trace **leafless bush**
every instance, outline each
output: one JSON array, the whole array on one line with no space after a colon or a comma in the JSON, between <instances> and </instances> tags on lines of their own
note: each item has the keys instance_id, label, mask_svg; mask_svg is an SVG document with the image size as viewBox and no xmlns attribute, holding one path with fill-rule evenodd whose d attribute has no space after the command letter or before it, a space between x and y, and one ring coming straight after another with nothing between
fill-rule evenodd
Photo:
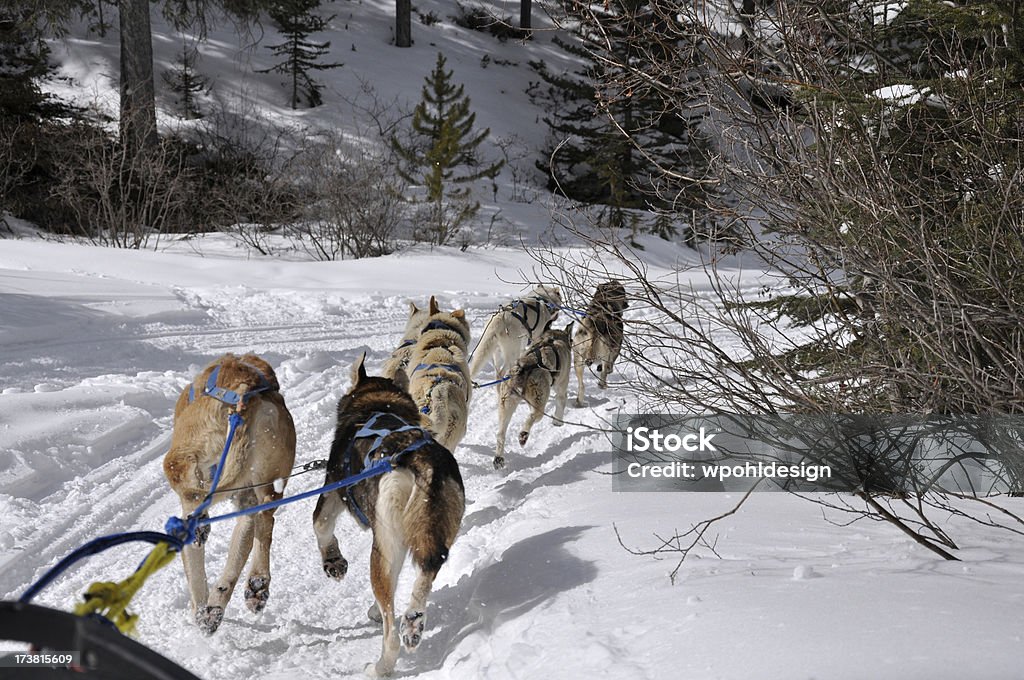
<instances>
[{"instance_id":1,"label":"leafless bush","mask_svg":"<svg viewBox=\"0 0 1024 680\"><path fill-rule=\"evenodd\" d=\"M297 135L288 130L274 127L262 121L260 117L231 104L223 103L192 132L196 151L191 161L203 178L202 215L198 215L197 230L225 230L245 245L263 254L271 254L272 247L267 237L284 223L299 217L303 197L292 173Z\"/></svg>"},{"instance_id":2,"label":"leafless bush","mask_svg":"<svg viewBox=\"0 0 1024 680\"><path fill-rule=\"evenodd\" d=\"M990 34L969 37L957 32L934 37L947 24L915 14L900 38L917 47L908 59L890 59L879 26L848 11L851 7L780 3L758 10L757 22L738 5L730 19L743 28L739 38L717 35L715 18L692 14L679 22L678 5L653 4L663 15L662 30L637 42L632 62L617 64L626 75L615 88L658 95L667 107L682 106L693 87L669 47L684 39L701 45L701 57L712 66L701 73L721 148L712 159L716 175L735 200L707 206L708 214L726 219L748 248L743 260L769 272L753 280L718 249L708 249L694 266L652 276L629 246L576 230L595 247L593 259L567 263L551 250L539 257L581 301L600 280L615 277L627 284L632 304L624 352L637 376L630 384L640 408L681 413L810 414L905 413L955 415L1024 413L1024 282L1019 265L1024 253L1024 125L1020 116L1021 97L1005 47L1013 32L971 23ZM886 521L943 558L954 559L958 542L936 518L952 509L981 523L1019 531L1019 519L989 499L939 490L918 477L904 494L893 496L862 487L853 495L813 499L849 520ZM1019 447L999 448L996 462L1007 479L1020 479ZM705 539L705 526L693 533L678 534L656 549L685 553L696 546L685 537ZM918 81L934 71L928 86L894 92L886 86ZM665 166L666 182L686 183Z\"/></svg>"},{"instance_id":3,"label":"leafless bush","mask_svg":"<svg viewBox=\"0 0 1024 680\"><path fill-rule=\"evenodd\" d=\"M300 247L317 259L326 260L380 256L394 251L398 229L405 218L407 206L401 196L403 186L386 149L378 146L369 148L357 142L346 141L341 135L329 135L326 140L319 141L304 151L293 166L297 169L309 200L301 221L292 226L291 231Z\"/></svg>"},{"instance_id":4,"label":"leafless bush","mask_svg":"<svg viewBox=\"0 0 1024 680\"><path fill-rule=\"evenodd\" d=\"M188 174L179 148L172 141L162 141L151 148L139 147L131 149L107 136L98 128L83 125L77 127L78 133L70 137L56 168L57 181L53 190L54 198L63 204L73 217L71 231L99 245L138 249L146 247L165 230L181 224L188 202Z\"/></svg>"}]
</instances>

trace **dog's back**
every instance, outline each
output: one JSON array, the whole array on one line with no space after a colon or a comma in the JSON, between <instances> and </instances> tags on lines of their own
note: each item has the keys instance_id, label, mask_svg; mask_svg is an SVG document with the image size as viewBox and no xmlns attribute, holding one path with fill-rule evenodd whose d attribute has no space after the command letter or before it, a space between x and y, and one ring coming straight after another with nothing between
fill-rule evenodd
<instances>
[{"instance_id":1,"label":"dog's back","mask_svg":"<svg viewBox=\"0 0 1024 680\"><path fill-rule=\"evenodd\" d=\"M428 416L431 430L442 445L453 452L465 434L468 421L468 406L471 390L466 351L470 336L468 323L462 310L441 312L432 296L430 303L430 317L413 348L409 363L409 392L422 412Z\"/></svg>"}]
</instances>

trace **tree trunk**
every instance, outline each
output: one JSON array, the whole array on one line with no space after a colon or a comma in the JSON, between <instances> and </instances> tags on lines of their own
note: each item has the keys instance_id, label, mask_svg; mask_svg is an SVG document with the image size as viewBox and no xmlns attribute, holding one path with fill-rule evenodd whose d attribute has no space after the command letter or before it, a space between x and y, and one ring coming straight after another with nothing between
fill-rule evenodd
<instances>
[{"instance_id":1,"label":"tree trunk","mask_svg":"<svg viewBox=\"0 0 1024 680\"><path fill-rule=\"evenodd\" d=\"M532 0L521 0L521 5L520 28L526 30L528 30L532 28L531 24Z\"/></svg>"},{"instance_id":2,"label":"tree trunk","mask_svg":"<svg viewBox=\"0 0 1024 680\"><path fill-rule=\"evenodd\" d=\"M149 0L119 0L120 54L120 131L122 143L132 150L155 146L158 141L155 108L155 94Z\"/></svg>"},{"instance_id":3,"label":"tree trunk","mask_svg":"<svg viewBox=\"0 0 1024 680\"><path fill-rule=\"evenodd\" d=\"M411 9L412 5L411 0L396 0L396 14L395 37L397 47L410 47L412 43L411 38Z\"/></svg>"}]
</instances>

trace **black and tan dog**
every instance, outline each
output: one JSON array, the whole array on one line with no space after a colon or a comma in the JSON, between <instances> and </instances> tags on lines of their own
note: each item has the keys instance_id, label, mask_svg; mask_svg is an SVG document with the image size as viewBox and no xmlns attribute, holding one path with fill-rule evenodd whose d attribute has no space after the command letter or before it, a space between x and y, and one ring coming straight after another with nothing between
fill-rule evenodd
<instances>
[{"instance_id":1,"label":"black and tan dog","mask_svg":"<svg viewBox=\"0 0 1024 680\"><path fill-rule=\"evenodd\" d=\"M365 354L353 368L352 388L338 403L336 430L326 473L326 484L352 476L383 459L390 459L393 470L321 496L312 518L325 574L339 580L348 569L334 532L338 516L345 507L373 533L370 567L371 584L384 627L380 660L365 669L369 675L388 675L393 671L399 652L400 641L410 652L420 644L425 624L426 602L436 575L446 560L462 521L465 508L464 486L455 458L427 432L425 419L411 397L387 378L368 376L364 368ZM410 552L419 572L409 604L395 631L394 588L405 558Z\"/></svg>"},{"instance_id":2,"label":"black and tan dog","mask_svg":"<svg viewBox=\"0 0 1024 680\"><path fill-rule=\"evenodd\" d=\"M621 349L624 332L623 314L628 305L626 293L623 285L617 279L598 285L593 299L587 309L586 315L581 321L573 342L575 361L575 370L578 381L577 406L584 406L584 385L583 381L584 365L594 367L598 374L600 388L604 389L607 385L607 377L612 371Z\"/></svg>"},{"instance_id":3,"label":"black and tan dog","mask_svg":"<svg viewBox=\"0 0 1024 680\"><path fill-rule=\"evenodd\" d=\"M163 461L165 476L180 499L185 518L199 506L210 490L212 470L217 464L225 444L226 423L232 410L239 410L244 422L237 430L225 461L218 488L235 491L215 494L213 503L233 499L240 508L249 507L282 498L283 483L275 488L275 480L287 478L294 463L296 436L292 418L279 391L277 379L271 366L258 356L226 354L206 367L189 387L183 391L176 403L171 446ZM251 551L256 550L245 592L246 605L254 612L263 611L269 594L271 537L274 525L274 508L236 519L224 572L211 593L207 580L203 541L199 540L183 549L182 558L193 611L199 626L205 633L213 633L220 626L224 611ZM200 529L200 539L205 538L206 530Z\"/></svg>"}]
</instances>

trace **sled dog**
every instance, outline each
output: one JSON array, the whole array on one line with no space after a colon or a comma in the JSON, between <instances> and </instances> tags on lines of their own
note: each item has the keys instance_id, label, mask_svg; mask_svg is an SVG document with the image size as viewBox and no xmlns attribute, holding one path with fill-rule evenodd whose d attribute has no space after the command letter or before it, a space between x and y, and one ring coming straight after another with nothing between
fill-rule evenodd
<instances>
[{"instance_id":1,"label":"sled dog","mask_svg":"<svg viewBox=\"0 0 1024 680\"><path fill-rule=\"evenodd\" d=\"M466 357L470 333L463 309L445 313L440 310L433 295L428 306L429 317L414 346L407 369L409 377L409 392L422 413L427 415L431 431L441 445L453 452L466 433L471 385Z\"/></svg>"},{"instance_id":2,"label":"sled dog","mask_svg":"<svg viewBox=\"0 0 1024 680\"><path fill-rule=\"evenodd\" d=\"M560 289L539 284L528 298L513 301L501 307L488 321L473 354L470 369L471 378L477 376L489 360L493 361L498 379L503 377L514 364L524 349L557 315L562 303Z\"/></svg>"},{"instance_id":3,"label":"sled dog","mask_svg":"<svg viewBox=\"0 0 1024 680\"><path fill-rule=\"evenodd\" d=\"M409 380L408 376L409 364L415 344L424 327L429 321L429 310L418 308L415 303L410 302L409 316L401 343L393 352L384 365L382 372L383 376L390 379L403 389L408 390L409 386Z\"/></svg>"},{"instance_id":4,"label":"sled dog","mask_svg":"<svg viewBox=\"0 0 1024 680\"><path fill-rule=\"evenodd\" d=\"M623 313L628 306L625 289L619 281L613 280L599 285L583 319L580 323L573 342L575 370L578 382L576 406L584 406L584 366L594 366L598 374L600 389L607 387L607 377L612 371L621 349L624 328Z\"/></svg>"},{"instance_id":5,"label":"sled dog","mask_svg":"<svg viewBox=\"0 0 1024 680\"><path fill-rule=\"evenodd\" d=\"M327 467L326 484L355 475L384 457L389 457L394 470L320 496L312 520L326 576L339 580L347 573L347 564L334 533L338 516L344 507L372 532L370 575L373 593L382 619L383 639L380 659L365 668L368 675L387 675L393 671L399 652L400 641L411 652L421 641L425 625L426 601L437 573L446 560L462 521L465 507L464 488L458 465L451 453L425 430L426 419L408 394L386 378L368 376L364 367L365 354L353 367L353 386L338 404L336 430ZM408 607L399 618L396 629L394 597L397 580L405 558L410 551L418 572Z\"/></svg>"},{"instance_id":6,"label":"sled dog","mask_svg":"<svg viewBox=\"0 0 1024 680\"><path fill-rule=\"evenodd\" d=\"M165 476L180 499L184 518L196 510L210 490L211 478L226 442L229 415L236 409L244 419L236 430L217 488L226 490L249 486L244 490L214 494L213 504L231 498L241 509L282 498L283 484L275 490L274 481L289 476L294 462L296 442L294 425L271 366L253 353L238 357L229 353L206 366L176 402L171 446L163 461ZM182 559L196 623L206 634L213 634L221 624L224 611L252 549L256 551L245 589L245 603L252 612L261 612L267 603L270 581L270 552L274 519L274 508L236 519L224 571L211 592L207 583L204 542L210 527L200 528L196 542L183 548ZM237 404L227 403L237 397Z\"/></svg>"},{"instance_id":7,"label":"sled dog","mask_svg":"<svg viewBox=\"0 0 1024 680\"><path fill-rule=\"evenodd\" d=\"M499 384L499 421L496 450L493 462L495 468L499 469L505 466L505 442L508 425L519 404L524 399L531 409L519 435L519 445L525 445L532 427L543 415L553 387L556 401L555 424L560 427L565 410L570 372L572 322L563 330L552 329L548 326L536 341L530 344L514 366L507 381Z\"/></svg>"}]
</instances>

